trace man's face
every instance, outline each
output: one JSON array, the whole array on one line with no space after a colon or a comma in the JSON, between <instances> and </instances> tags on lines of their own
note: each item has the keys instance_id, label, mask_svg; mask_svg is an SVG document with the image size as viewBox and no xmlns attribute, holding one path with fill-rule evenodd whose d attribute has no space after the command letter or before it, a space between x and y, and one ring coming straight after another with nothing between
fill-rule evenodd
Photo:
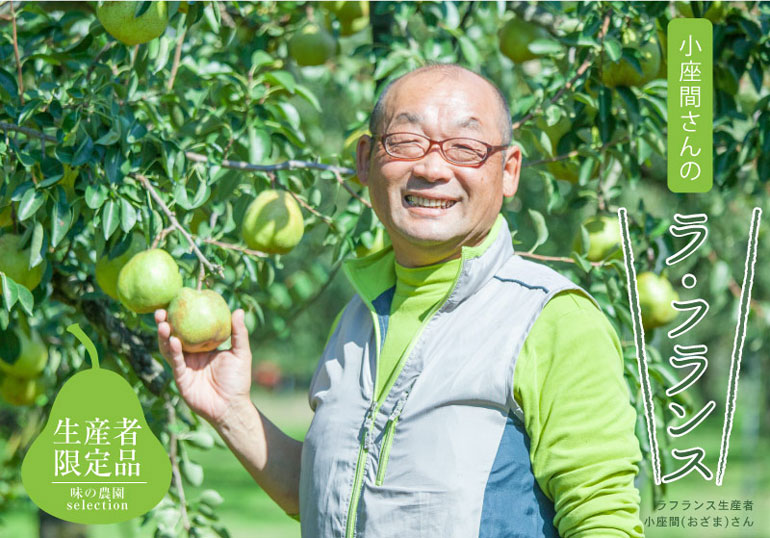
<instances>
[{"instance_id":1,"label":"man's face","mask_svg":"<svg viewBox=\"0 0 770 538\"><path fill-rule=\"evenodd\" d=\"M480 166L459 166L444 160L437 145L433 145L425 156L418 160L402 161L388 155L379 139L362 137L358 145L358 175L362 183L368 186L373 209L390 235L398 262L407 266L427 265L460 256L462 246L478 245L487 234L500 211L503 196L513 196L517 188L521 153L517 147L495 152ZM399 132L416 133L437 141L457 137L470 137L494 146L502 143L498 119L501 112L494 90L482 79L470 73L435 70L406 76L394 85L386 97L383 118L377 135Z\"/></svg>"}]
</instances>

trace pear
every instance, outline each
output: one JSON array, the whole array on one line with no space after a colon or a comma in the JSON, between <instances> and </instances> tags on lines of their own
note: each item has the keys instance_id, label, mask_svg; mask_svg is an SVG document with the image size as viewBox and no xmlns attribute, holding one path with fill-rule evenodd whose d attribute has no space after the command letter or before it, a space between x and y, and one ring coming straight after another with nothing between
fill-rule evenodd
<instances>
[{"instance_id":1,"label":"pear","mask_svg":"<svg viewBox=\"0 0 770 538\"><path fill-rule=\"evenodd\" d=\"M248 207L242 223L242 235L247 245L253 249L272 254L285 254L292 250L300 241L304 232L304 224L302 214L298 204L288 192L270 189L261 192L253 202Z\"/></svg>"},{"instance_id":2,"label":"pear","mask_svg":"<svg viewBox=\"0 0 770 538\"><path fill-rule=\"evenodd\" d=\"M48 350L37 331L30 330L28 335L21 327L16 327L12 330L0 331L0 370L12 376L28 379L38 377L43 370L48 360Z\"/></svg>"},{"instance_id":3,"label":"pear","mask_svg":"<svg viewBox=\"0 0 770 538\"><path fill-rule=\"evenodd\" d=\"M109 34L119 41L127 45L134 45L148 42L160 36L164 31L168 23L167 5L165 1L152 2L149 8L139 17L133 17L140 2L130 1L106 1L96 8L96 16Z\"/></svg>"},{"instance_id":4,"label":"pear","mask_svg":"<svg viewBox=\"0 0 770 538\"><path fill-rule=\"evenodd\" d=\"M501 52L515 63L521 63L538 58L540 56L529 49L529 45L535 40L547 37L545 30L540 26L516 17L507 22L501 29L498 34L499 40L499 45Z\"/></svg>"},{"instance_id":5,"label":"pear","mask_svg":"<svg viewBox=\"0 0 770 538\"><path fill-rule=\"evenodd\" d=\"M622 258L622 252L620 248L621 239L618 218L611 216L594 216L585 221L583 225L586 229L588 233L588 245L583 245L582 236L580 232L577 233L573 244L573 249L579 252L586 252L586 258L591 261L599 261L603 260L609 256L614 259Z\"/></svg>"},{"instance_id":6,"label":"pear","mask_svg":"<svg viewBox=\"0 0 770 538\"><path fill-rule=\"evenodd\" d=\"M314 24L308 24L303 28L292 36L288 44L289 53L299 66L314 66L323 64L335 54L336 50L336 41L331 35L318 25Z\"/></svg>"},{"instance_id":7,"label":"pear","mask_svg":"<svg viewBox=\"0 0 770 538\"><path fill-rule=\"evenodd\" d=\"M127 250L122 254L110 260L107 253L95 264L95 273L96 281L99 286L107 295L116 300L119 300L117 287L118 281L118 276L122 268L132 257L145 249L146 245L144 238L141 234L135 233L131 238L130 244Z\"/></svg>"},{"instance_id":8,"label":"pear","mask_svg":"<svg viewBox=\"0 0 770 538\"><path fill-rule=\"evenodd\" d=\"M34 503L44 511L60 519L83 524L104 524L125 521L146 513L161 501L169 489L172 473L169 457L149 426L135 390L121 375L101 368L94 344L76 324L67 328L84 344L91 358L91 368L78 372L67 380L57 394L46 425L29 449L22 463L21 476L24 488ZM73 488L109 491L110 497L77 498L72 495ZM82 509L87 502L96 508ZM81 509L72 509L77 502ZM117 489L122 496L113 495Z\"/></svg>"},{"instance_id":9,"label":"pear","mask_svg":"<svg viewBox=\"0 0 770 538\"><path fill-rule=\"evenodd\" d=\"M168 319L173 335L180 339L184 351L193 352L201 352L214 350L231 335L231 314L227 304L220 294L212 290L196 290L189 288L182 288L178 294L172 301L168 308Z\"/></svg>"},{"instance_id":10,"label":"pear","mask_svg":"<svg viewBox=\"0 0 770 538\"><path fill-rule=\"evenodd\" d=\"M45 261L30 269L29 266L30 250L21 248L21 242L22 236L9 233L0 236L0 270L17 283L21 284L31 290L38 286L42 279L45 268Z\"/></svg>"},{"instance_id":11,"label":"pear","mask_svg":"<svg viewBox=\"0 0 770 538\"><path fill-rule=\"evenodd\" d=\"M13 405L20 406L24 406L33 404L38 395L41 393L41 385L39 381L35 379L28 379L10 375L5 377L0 385L0 396L7 402Z\"/></svg>"},{"instance_id":12,"label":"pear","mask_svg":"<svg viewBox=\"0 0 770 538\"><path fill-rule=\"evenodd\" d=\"M12 205L8 205L1 209L0 210L0 228L6 227L12 224Z\"/></svg>"},{"instance_id":13,"label":"pear","mask_svg":"<svg viewBox=\"0 0 770 538\"><path fill-rule=\"evenodd\" d=\"M177 264L168 253L161 249L150 249L134 255L121 269L118 278L117 290L120 301L129 309L137 313L149 313L160 308L165 308L177 294L182 286L182 280Z\"/></svg>"},{"instance_id":14,"label":"pear","mask_svg":"<svg viewBox=\"0 0 770 538\"><path fill-rule=\"evenodd\" d=\"M679 313L673 307L670 302L679 300L679 296L666 277L657 275L652 272L643 272L637 276L637 286L643 325L648 330L668 324L676 318Z\"/></svg>"}]
</instances>

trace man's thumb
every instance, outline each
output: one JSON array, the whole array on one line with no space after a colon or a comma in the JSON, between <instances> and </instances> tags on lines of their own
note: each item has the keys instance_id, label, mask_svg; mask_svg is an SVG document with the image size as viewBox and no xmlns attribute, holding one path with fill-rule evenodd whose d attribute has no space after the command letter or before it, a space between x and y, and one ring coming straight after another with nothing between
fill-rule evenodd
<instances>
[{"instance_id":1,"label":"man's thumb","mask_svg":"<svg viewBox=\"0 0 770 538\"><path fill-rule=\"evenodd\" d=\"M246 357L250 354L249 337L247 329L245 325L244 318L245 314L243 309L236 309L232 314L232 325L231 344L232 352L237 355Z\"/></svg>"}]
</instances>

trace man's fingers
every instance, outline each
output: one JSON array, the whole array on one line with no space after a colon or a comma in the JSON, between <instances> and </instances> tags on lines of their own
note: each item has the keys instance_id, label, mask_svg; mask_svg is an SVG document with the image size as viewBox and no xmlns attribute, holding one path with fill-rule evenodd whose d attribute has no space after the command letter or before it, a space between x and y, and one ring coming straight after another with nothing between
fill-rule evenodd
<instances>
[{"instance_id":1,"label":"man's fingers","mask_svg":"<svg viewBox=\"0 0 770 538\"><path fill-rule=\"evenodd\" d=\"M156 324L166 321L166 318L167 314L165 309L156 309L154 313Z\"/></svg>"},{"instance_id":2,"label":"man's fingers","mask_svg":"<svg viewBox=\"0 0 770 538\"><path fill-rule=\"evenodd\" d=\"M240 357L249 357L250 353L249 340L248 332L244 322L244 311L241 309L236 309L232 315L232 324L231 347L234 354Z\"/></svg>"},{"instance_id":3,"label":"man's fingers","mask_svg":"<svg viewBox=\"0 0 770 538\"><path fill-rule=\"evenodd\" d=\"M169 359L174 375L178 383L180 378L187 368L181 342L177 337L171 337L168 339Z\"/></svg>"},{"instance_id":4,"label":"man's fingers","mask_svg":"<svg viewBox=\"0 0 770 538\"><path fill-rule=\"evenodd\" d=\"M170 325L164 321L160 321L157 326L158 338L158 343L159 349L161 353L167 360L171 361L171 351L169 347L169 339L171 331ZM157 312L156 314L156 320L157 318Z\"/></svg>"}]
</instances>

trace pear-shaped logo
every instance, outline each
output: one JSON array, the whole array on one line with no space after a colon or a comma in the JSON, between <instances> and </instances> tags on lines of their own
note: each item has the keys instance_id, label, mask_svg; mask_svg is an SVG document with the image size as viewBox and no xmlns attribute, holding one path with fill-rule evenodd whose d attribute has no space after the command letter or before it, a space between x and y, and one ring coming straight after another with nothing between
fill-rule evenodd
<instances>
[{"instance_id":1,"label":"pear-shaped logo","mask_svg":"<svg viewBox=\"0 0 770 538\"><path fill-rule=\"evenodd\" d=\"M47 424L30 448L23 462L21 472L23 485L33 502L44 511L60 519L83 524L114 523L127 520L148 512L164 497L170 485L172 472L169 457L148 426L136 394L127 381L117 374L100 368L95 346L78 325L74 324L67 328L86 348L91 358L91 368L76 374L66 382L57 395Z\"/></svg>"}]
</instances>

